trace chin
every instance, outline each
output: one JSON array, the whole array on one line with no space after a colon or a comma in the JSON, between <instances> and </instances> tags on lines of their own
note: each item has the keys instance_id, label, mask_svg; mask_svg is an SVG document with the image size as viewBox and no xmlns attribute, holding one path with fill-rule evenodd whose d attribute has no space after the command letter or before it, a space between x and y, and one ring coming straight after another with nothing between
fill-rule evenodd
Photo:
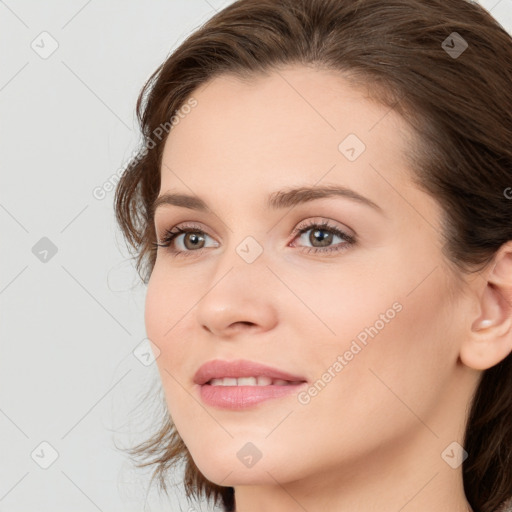
<instances>
[{"instance_id":1,"label":"chin","mask_svg":"<svg viewBox=\"0 0 512 512\"><path fill-rule=\"evenodd\" d=\"M222 486L229 487L241 485L255 485L270 484L274 485L276 480L280 480L285 477L282 473L282 468L274 461L266 460L263 455L257 461L255 457L251 460L246 454L251 452L251 447L246 447L244 451L237 448L232 450L228 450L223 452L219 451L198 456L193 456L194 462L204 477L215 484Z\"/></svg>"}]
</instances>

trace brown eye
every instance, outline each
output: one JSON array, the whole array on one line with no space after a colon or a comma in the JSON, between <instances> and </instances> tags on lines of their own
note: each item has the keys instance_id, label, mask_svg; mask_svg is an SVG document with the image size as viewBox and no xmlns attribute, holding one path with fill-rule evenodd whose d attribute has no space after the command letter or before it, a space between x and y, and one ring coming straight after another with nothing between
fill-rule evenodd
<instances>
[{"instance_id":1,"label":"brown eye","mask_svg":"<svg viewBox=\"0 0 512 512\"><path fill-rule=\"evenodd\" d=\"M190 256L199 254L209 247L218 247L218 244L198 226L188 226L180 227L178 226L165 232L160 243L153 243L155 248L162 247L168 249L170 253L176 256ZM207 237L214 241L208 246Z\"/></svg>"},{"instance_id":2,"label":"brown eye","mask_svg":"<svg viewBox=\"0 0 512 512\"><path fill-rule=\"evenodd\" d=\"M183 237L183 241L184 245L187 250L193 250L203 248L205 241L205 237L200 234L200 232L185 232Z\"/></svg>"},{"instance_id":3,"label":"brown eye","mask_svg":"<svg viewBox=\"0 0 512 512\"><path fill-rule=\"evenodd\" d=\"M309 236L309 240L314 247L323 247L328 246L332 243L333 237L333 233L327 230L323 229L316 229L311 231ZM318 241L318 245L314 245L317 243Z\"/></svg>"},{"instance_id":4,"label":"brown eye","mask_svg":"<svg viewBox=\"0 0 512 512\"><path fill-rule=\"evenodd\" d=\"M324 254L333 254L339 251L347 249L356 243L355 236L346 233L336 226L331 225L325 221L323 222L313 222L299 227L294 230L296 237L293 246L300 246L302 251L307 253L310 252Z\"/></svg>"}]
</instances>

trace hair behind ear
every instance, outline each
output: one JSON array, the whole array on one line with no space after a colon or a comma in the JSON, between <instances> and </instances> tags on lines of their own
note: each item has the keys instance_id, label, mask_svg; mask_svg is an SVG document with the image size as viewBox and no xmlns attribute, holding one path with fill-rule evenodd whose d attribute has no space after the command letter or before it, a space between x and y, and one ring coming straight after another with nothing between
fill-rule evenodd
<instances>
[{"instance_id":1,"label":"hair behind ear","mask_svg":"<svg viewBox=\"0 0 512 512\"><path fill-rule=\"evenodd\" d=\"M497 365L484 372L479 386L476 392L470 412L465 438L464 447L469 455L463 465L464 485L465 493L475 512L495 512L503 501L503 496L512 496L512 474L510 470L512 466L512 354ZM484 507L480 509L474 504L485 503Z\"/></svg>"}]
</instances>

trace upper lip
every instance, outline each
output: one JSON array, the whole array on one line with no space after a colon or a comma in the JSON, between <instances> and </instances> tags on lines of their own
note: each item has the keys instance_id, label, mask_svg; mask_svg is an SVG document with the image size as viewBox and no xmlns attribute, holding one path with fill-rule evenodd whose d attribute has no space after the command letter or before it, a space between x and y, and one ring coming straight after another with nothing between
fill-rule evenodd
<instances>
[{"instance_id":1,"label":"upper lip","mask_svg":"<svg viewBox=\"0 0 512 512\"><path fill-rule=\"evenodd\" d=\"M246 360L236 360L230 361L217 359L206 362L196 372L194 376L194 383L201 385L205 384L212 379L232 378L249 377L266 376L273 379L277 379L295 382L295 381L306 382L304 378L284 371L252 361Z\"/></svg>"}]
</instances>

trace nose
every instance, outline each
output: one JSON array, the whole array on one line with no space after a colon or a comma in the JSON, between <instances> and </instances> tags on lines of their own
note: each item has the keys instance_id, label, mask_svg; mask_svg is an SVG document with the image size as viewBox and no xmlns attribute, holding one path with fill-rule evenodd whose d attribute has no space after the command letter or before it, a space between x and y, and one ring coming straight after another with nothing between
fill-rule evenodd
<instances>
[{"instance_id":1,"label":"nose","mask_svg":"<svg viewBox=\"0 0 512 512\"><path fill-rule=\"evenodd\" d=\"M214 276L207 286L196 308L196 320L202 329L218 337L231 338L238 334L246 332L264 332L274 328L277 322L277 307L278 293L276 288L278 281L266 265L262 257L251 263L244 262L235 252L234 257L229 256L217 270Z\"/></svg>"}]
</instances>

